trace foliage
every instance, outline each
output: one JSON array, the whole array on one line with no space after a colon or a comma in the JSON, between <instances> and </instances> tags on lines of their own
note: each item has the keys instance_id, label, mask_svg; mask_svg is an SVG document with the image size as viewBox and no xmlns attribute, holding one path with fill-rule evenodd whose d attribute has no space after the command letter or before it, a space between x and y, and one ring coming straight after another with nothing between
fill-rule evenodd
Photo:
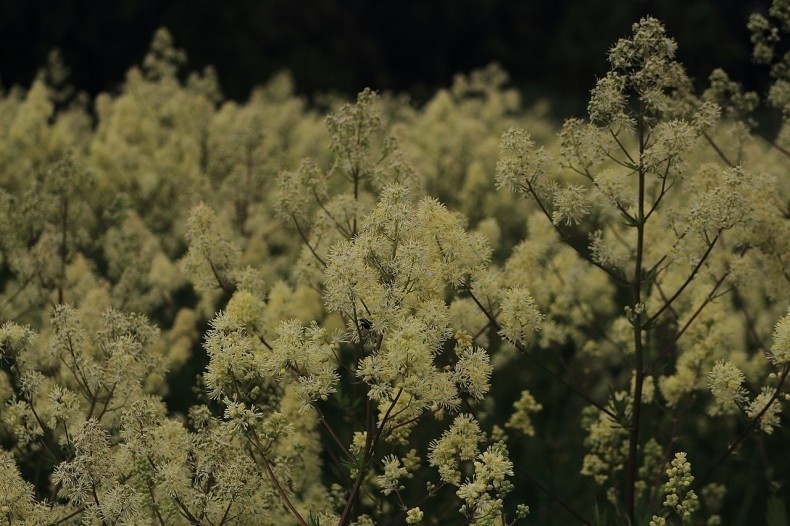
<instances>
[{"instance_id":1,"label":"foliage","mask_svg":"<svg viewBox=\"0 0 790 526\"><path fill-rule=\"evenodd\" d=\"M520 521L602 524L719 524L723 517L781 517L790 465L780 449L789 433L782 423L790 366L790 206L785 127L775 139L761 136L750 116L760 100L717 71L705 92L697 96L661 23L645 17L609 51L610 72L592 89L588 119L568 119L557 132L540 105L526 110L495 65L457 79L420 109L365 89L352 104L328 98L326 117L294 95L286 74L255 91L247 103L223 102L214 72L183 75L184 55L162 29L140 68L131 68L121 92L88 102L64 89L57 58L28 90L13 89L0 97L0 262L0 520L24 524L504 524ZM787 56L775 61L776 41L789 25L786 3L776 1L768 19L752 19L757 59L773 64L769 103L782 112Z\"/></svg>"}]
</instances>

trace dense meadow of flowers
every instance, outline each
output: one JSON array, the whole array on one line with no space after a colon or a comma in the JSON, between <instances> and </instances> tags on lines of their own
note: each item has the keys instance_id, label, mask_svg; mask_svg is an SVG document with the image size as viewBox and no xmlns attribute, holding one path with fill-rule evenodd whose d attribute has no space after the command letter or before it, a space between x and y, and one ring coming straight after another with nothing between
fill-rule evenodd
<instances>
[{"instance_id":1,"label":"dense meadow of flowers","mask_svg":"<svg viewBox=\"0 0 790 526\"><path fill-rule=\"evenodd\" d=\"M768 15L750 19L756 59L771 69L773 84L766 95L745 92L718 69L697 93L660 21L645 17L609 51L610 71L593 85L587 116L554 123L542 103L526 106L495 65L461 76L418 109L403 98L366 89L351 103L327 96L307 105L284 73L254 91L245 104L223 100L215 72L186 73L184 56L164 29L157 32L141 66L131 68L119 92L90 99L75 92L56 53L31 86L0 91L0 524L382 525L395 524L787 524L790 513L790 428L782 423L790 396L790 120L790 54L781 55L782 38L790 29L790 1L776 0ZM759 105L773 109L784 123L775 136L762 133L751 115Z\"/></svg>"}]
</instances>

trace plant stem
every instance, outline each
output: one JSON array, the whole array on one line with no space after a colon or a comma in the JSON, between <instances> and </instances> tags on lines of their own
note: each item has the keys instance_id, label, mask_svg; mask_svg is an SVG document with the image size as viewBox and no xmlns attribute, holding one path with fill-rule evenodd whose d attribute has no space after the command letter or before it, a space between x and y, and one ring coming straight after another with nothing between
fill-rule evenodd
<instances>
[{"instance_id":1,"label":"plant stem","mask_svg":"<svg viewBox=\"0 0 790 526\"><path fill-rule=\"evenodd\" d=\"M782 393L782 389L790 371L790 364L784 367L780 376L778 384L774 393L765 405L749 423L742 433L732 442L726 451L701 478L701 482L703 485L708 483L712 475L749 435L759 422L760 420Z\"/></svg>"},{"instance_id":2,"label":"plant stem","mask_svg":"<svg viewBox=\"0 0 790 526\"><path fill-rule=\"evenodd\" d=\"M365 474L364 470L372 459L375 449L384 430L386 424L403 391L402 387L391 402L380 423L372 437L372 430L374 426L372 422L372 413L369 408L368 415L368 429L366 437L366 443L362 462L360 467L350 495L344 508L343 513L338 523L339 526L345 526L350 522L352 512L356 503Z\"/></svg>"},{"instance_id":3,"label":"plant stem","mask_svg":"<svg viewBox=\"0 0 790 526\"><path fill-rule=\"evenodd\" d=\"M713 140L707 133L703 133L703 135L707 141L717 154L724 162L726 164L730 167L734 168L735 164L729 159L723 151Z\"/></svg>"},{"instance_id":4,"label":"plant stem","mask_svg":"<svg viewBox=\"0 0 790 526\"><path fill-rule=\"evenodd\" d=\"M61 305L65 302L64 294L64 290L66 283L66 273L68 250L68 230L69 202L68 197L64 195L61 201L61 243L59 248L60 264L60 272L58 288L58 304Z\"/></svg>"},{"instance_id":5,"label":"plant stem","mask_svg":"<svg viewBox=\"0 0 790 526\"><path fill-rule=\"evenodd\" d=\"M269 478L274 485L285 505L301 526L308 526L308 524L294 506L285 490L275 474L267 457L265 451L255 430L251 429L251 435L255 440L251 442L256 449L257 449Z\"/></svg>"},{"instance_id":6,"label":"plant stem","mask_svg":"<svg viewBox=\"0 0 790 526\"><path fill-rule=\"evenodd\" d=\"M318 255L314 247L310 244L295 215L292 213L291 217L301 238L312 254L323 267L327 266L326 262Z\"/></svg>"},{"instance_id":7,"label":"plant stem","mask_svg":"<svg viewBox=\"0 0 790 526\"><path fill-rule=\"evenodd\" d=\"M507 340L513 345L533 362L546 372L552 376L565 387L575 394L579 396L615 421L619 420L617 414L597 402L588 394L563 378L559 373L553 370L527 350L525 346L518 342ZM494 316L482 304L472 291L470 287L466 287L465 289L478 307L489 320L490 324L498 333L501 332L501 327Z\"/></svg>"},{"instance_id":8,"label":"plant stem","mask_svg":"<svg viewBox=\"0 0 790 526\"><path fill-rule=\"evenodd\" d=\"M526 478L550 499L558 504L582 524L589 525L592 523L586 519L579 513L562 500L547 487L545 486L538 480L526 471L521 469L516 469L519 476L523 476Z\"/></svg>"},{"instance_id":9,"label":"plant stem","mask_svg":"<svg viewBox=\"0 0 790 526\"><path fill-rule=\"evenodd\" d=\"M644 352L642 340L643 325L642 320L641 295L643 253L644 249L645 217L645 171L642 161L645 145L644 117L640 110L638 122L639 156L640 160L638 174L638 206L636 222L637 236L636 256L632 286L633 302L633 327L635 358L635 379L632 406L632 416L629 433L628 469L626 491L627 511L632 524L635 524L635 487L637 475L639 431L644 373Z\"/></svg>"}]
</instances>

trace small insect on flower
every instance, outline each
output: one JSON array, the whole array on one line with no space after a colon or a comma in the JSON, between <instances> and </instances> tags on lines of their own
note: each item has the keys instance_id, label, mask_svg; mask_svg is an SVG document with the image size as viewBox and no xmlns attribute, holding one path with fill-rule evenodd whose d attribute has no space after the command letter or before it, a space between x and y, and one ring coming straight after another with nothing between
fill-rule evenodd
<instances>
[{"instance_id":1,"label":"small insect on flower","mask_svg":"<svg viewBox=\"0 0 790 526\"><path fill-rule=\"evenodd\" d=\"M373 322L368 319L364 318L358 318L357 323L358 333L353 336L360 339L360 343L365 344L371 343L375 341L375 335L373 331L374 326Z\"/></svg>"}]
</instances>

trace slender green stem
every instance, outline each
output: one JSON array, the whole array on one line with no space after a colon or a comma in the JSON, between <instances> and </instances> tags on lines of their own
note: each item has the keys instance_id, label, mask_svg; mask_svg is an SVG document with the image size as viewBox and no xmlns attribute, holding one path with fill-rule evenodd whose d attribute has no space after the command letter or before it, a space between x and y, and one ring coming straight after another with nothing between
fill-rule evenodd
<instances>
[{"instance_id":1,"label":"slender green stem","mask_svg":"<svg viewBox=\"0 0 790 526\"><path fill-rule=\"evenodd\" d=\"M644 351L642 339L643 327L643 311L641 305L642 269L644 248L645 220L645 171L642 160L645 147L645 129L644 116L640 110L638 121L639 154L640 158L638 174L638 206L636 222L637 238L636 255L632 285L633 305L633 332L635 356L635 376L632 407L632 415L629 432L629 439L626 493L627 511L632 524L635 524L635 488L637 477L639 430L641 416L643 383L644 379Z\"/></svg>"},{"instance_id":2,"label":"slender green stem","mask_svg":"<svg viewBox=\"0 0 790 526\"><path fill-rule=\"evenodd\" d=\"M312 254L323 267L326 267L327 265L323 259L319 256L313 246L310 244L295 215L292 214L292 219L301 238L308 248Z\"/></svg>"}]
</instances>

